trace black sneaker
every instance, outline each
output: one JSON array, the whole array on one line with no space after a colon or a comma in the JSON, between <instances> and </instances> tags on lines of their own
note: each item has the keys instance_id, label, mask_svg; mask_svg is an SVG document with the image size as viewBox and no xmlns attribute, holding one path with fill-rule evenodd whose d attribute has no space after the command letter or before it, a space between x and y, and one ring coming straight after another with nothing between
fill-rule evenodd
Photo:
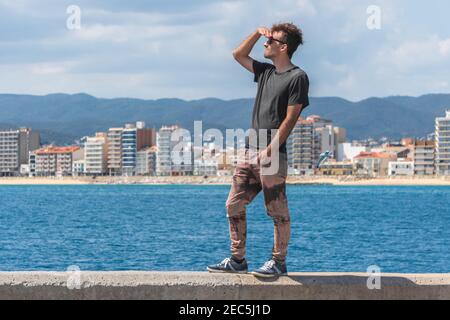
<instances>
[{"instance_id":1,"label":"black sneaker","mask_svg":"<svg viewBox=\"0 0 450 320\"><path fill-rule=\"evenodd\" d=\"M207 267L207 271L214 273L233 273L246 274L248 271L248 267L247 263L245 259L240 263L237 262L231 258L226 258L220 263L215 265L211 265Z\"/></svg>"},{"instance_id":2,"label":"black sneaker","mask_svg":"<svg viewBox=\"0 0 450 320\"><path fill-rule=\"evenodd\" d=\"M254 276L261 277L269 278L274 277L287 275L287 270L286 263L281 263L274 260L269 260L260 268L250 273L254 275Z\"/></svg>"}]
</instances>

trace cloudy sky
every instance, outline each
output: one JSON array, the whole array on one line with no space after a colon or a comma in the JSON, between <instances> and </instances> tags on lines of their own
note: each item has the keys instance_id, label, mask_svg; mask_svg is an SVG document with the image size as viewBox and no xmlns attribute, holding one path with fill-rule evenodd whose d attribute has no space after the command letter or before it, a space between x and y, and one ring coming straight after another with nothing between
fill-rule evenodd
<instances>
[{"instance_id":1,"label":"cloudy sky","mask_svg":"<svg viewBox=\"0 0 450 320\"><path fill-rule=\"evenodd\" d=\"M106 0L0 0L0 93L48 94L57 92L70 93L84 92L100 97L133 97L151 99L174 97L188 99L215 97L226 99L254 97L256 88L250 73L239 66L232 58L231 51L249 34L259 26L268 26L277 22L293 22L304 30L305 44L292 60L309 74L312 96L339 96L353 101L373 96L404 95L416 96L427 93L450 93L450 21L448 17L450 2L446 0L285 0L271 1L261 0L237 1ZM67 7L77 5L81 11L81 29L70 30L67 26ZM367 8L376 4L381 10L381 30L370 30L367 26L368 15ZM262 60L263 39L255 47L251 57Z\"/></svg>"}]
</instances>

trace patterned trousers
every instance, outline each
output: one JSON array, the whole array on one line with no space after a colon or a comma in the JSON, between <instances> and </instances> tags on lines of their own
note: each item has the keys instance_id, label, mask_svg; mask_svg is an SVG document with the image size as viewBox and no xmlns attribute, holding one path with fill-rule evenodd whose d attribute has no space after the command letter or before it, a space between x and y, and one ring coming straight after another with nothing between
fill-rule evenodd
<instances>
[{"instance_id":1,"label":"patterned trousers","mask_svg":"<svg viewBox=\"0 0 450 320\"><path fill-rule=\"evenodd\" d=\"M262 164L255 160L259 153L251 150L245 150L244 161L239 161L234 173L230 192L226 204L230 235L232 256L236 259L240 260L244 258L246 251L247 223L246 220L246 207L257 195L262 189L264 196L265 206L267 213L274 221L274 240L272 252L272 258L277 261L284 262L286 258L287 254L288 243L290 239L290 218L286 193L287 161L287 157L285 153L279 153L279 157L274 155L269 162L261 160ZM278 165L274 164L276 159L278 159Z\"/></svg>"}]
</instances>

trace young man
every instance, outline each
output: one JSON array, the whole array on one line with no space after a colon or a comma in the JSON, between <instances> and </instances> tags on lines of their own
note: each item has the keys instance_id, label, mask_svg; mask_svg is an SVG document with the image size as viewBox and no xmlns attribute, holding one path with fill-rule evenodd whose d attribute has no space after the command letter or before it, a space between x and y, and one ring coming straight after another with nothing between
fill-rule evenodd
<instances>
[{"instance_id":1,"label":"young man","mask_svg":"<svg viewBox=\"0 0 450 320\"><path fill-rule=\"evenodd\" d=\"M261 146L261 138L256 144L247 141L245 155L247 160L256 159L256 161L246 161L237 165L233 178L233 182L226 204L230 235L232 256L215 265L208 266L207 271L214 272L247 273L248 267L245 257L246 233L246 205L252 201L261 190L263 191L267 213L274 221L274 242L271 259L260 268L252 272L255 276L266 277L272 277L287 274L286 259L288 243L290 238L290 218L285 189L287 169L286 141L291 131L294 127L300 115L301 111L309 105L308 95L309 81L305 72L298 67L292 64L291 59L298 46L303 44L303 36L301 30L291 23L275 24L271 29L262 27L253 32L233 53L234 58L245 68L254 74L254 81L258 83L258 89L252 116L252 128L257 131L257 138L262 130L267 136L266 143ZM252 49L261 36L268 38L264 44L264 57L271 60L273 64L259 62L252 59L249 55ZM269 172L266 166L276 163L275 171ZM275 134L270 132L275 128Z\"/></svg>"}]
</instances>

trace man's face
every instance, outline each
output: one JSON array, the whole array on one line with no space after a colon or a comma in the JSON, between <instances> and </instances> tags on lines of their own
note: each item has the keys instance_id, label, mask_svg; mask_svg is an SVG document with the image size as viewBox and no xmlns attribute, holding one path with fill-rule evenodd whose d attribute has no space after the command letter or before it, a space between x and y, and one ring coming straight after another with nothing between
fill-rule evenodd
<instances>
[{"instance_id":1,"label":"man's face","mask_svg":"<svg viewBox=\"0 0 450 320\"><path fill-rule=\"evenodd\" d=\"M272 32L272 40L268 38L264 44L265 49L264 52L264 57L268 59L272 59L280 55L283 51L287 50L287 46L284 42L284 35L282 31Z\"/></svg>"}]
</instances>

